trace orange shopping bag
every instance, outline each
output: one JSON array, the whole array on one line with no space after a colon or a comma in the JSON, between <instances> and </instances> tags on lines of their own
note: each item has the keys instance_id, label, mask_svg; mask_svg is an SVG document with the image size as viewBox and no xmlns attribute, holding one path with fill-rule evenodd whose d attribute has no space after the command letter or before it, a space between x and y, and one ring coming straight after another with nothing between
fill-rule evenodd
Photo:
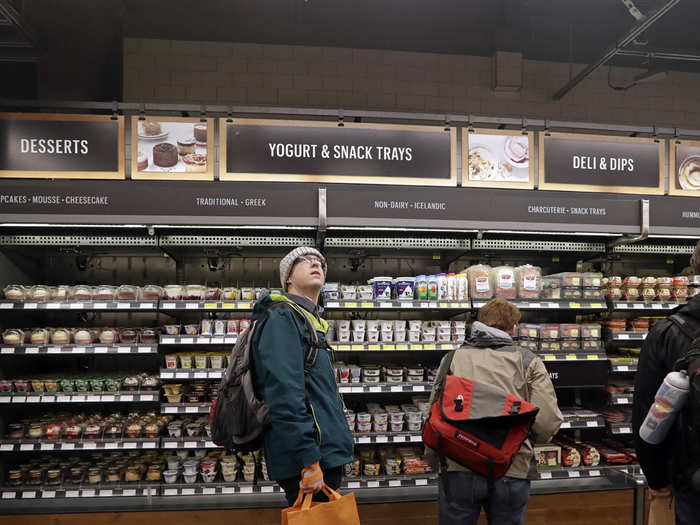
<instances>
[{"instance_id":1,"label":"orange shopping bag","mask_svg":"<svg viewBox=\"0 0 700 525\"><path fill-rule=\"evenodd\" d=\"M354 494L341 495L336 491L325 485L322 490L329 497L329 502L312 502L313 494L306 494L300 493L294 506L282 510L282 525L360 525L359 517Z\"/></svg>"}]
</instances>

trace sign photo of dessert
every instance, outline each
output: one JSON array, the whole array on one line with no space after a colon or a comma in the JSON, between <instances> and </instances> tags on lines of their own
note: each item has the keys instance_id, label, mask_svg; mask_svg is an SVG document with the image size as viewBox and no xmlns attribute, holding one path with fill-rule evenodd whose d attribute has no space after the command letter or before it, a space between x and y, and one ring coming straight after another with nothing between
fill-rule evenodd
<instances>
[{"instance_id":1,"label":"sign photo of dessert","mask_svg":"<svg viewBox=\"0 0 700 525\"><path fill-rule=\"evenodd\" d=\"M464 129L463 138L463 152L468 151L468 155L463 155L467 165L463 167L463 184L477 187L532 188L534 181L534 172L531 160L531 153L533 149L533 133L523 134L519 131L489 130L479 130L469 133Z\"/></svg>"},{"instance_id":2,"label":"sign photo of dessert","mask_svg":"<svg viewBox=\"0 0 700 525\"><path fill-rule=\"evenodd\" d=\"M670 176L671 180L670 189L670 194L700 196L700 142L696 141L682 141L676 144L671 143L672 156L670 166Z\"/></svg>"},{"instance_id":3,"label":"sign photo of dessert","mask_svg":"<svg viewBox=\"0 0 700 525\"><path fill-rule=\"evenodd\" d=\"M148 117L142 120L136 118L132 119L132 179L167 180L213 180L213 150L208 146L213 144L213 119L207 119L163 117Z\"/></svg>"}]
</instances>

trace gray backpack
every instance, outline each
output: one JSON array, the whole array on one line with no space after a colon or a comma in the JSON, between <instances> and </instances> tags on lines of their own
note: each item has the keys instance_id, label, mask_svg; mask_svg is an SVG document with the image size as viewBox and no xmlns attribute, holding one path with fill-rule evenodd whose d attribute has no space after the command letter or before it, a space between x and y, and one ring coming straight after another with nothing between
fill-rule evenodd
<instances>
[{"instance_id":1,"label":"gray backpack","mask_svg":"<svg viewBox=\"0 0 700 525\"><path fill-rule=\"evenodd\" d=\"M251 356L253 339L257 329L264 321L271 308L289 307L301 323L307 327L310 339L305 338L310 346L305 356L304 371L307 411L309 409L309 376L318 355L319 345L317 333L310 319L294 306L286 302L276 302L268 308L264 318L254 321L246 331L239 335L229 358L228 366L219 385L217 398L212 404L210 411L210 424L212 441L217 445L233 451L248 452L262 448L264 432L268 423L268 408L264 401L257 397L254 390L253 373ZM301 327L296 323L301 332Z\"/></svg>"}]
</instances>

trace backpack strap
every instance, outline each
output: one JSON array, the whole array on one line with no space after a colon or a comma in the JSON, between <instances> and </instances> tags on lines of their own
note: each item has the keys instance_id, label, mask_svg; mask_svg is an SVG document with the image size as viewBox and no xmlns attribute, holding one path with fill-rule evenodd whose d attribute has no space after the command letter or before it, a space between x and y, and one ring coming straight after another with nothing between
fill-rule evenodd
<instances>
[{"instance_id":1,"label":"backpack strap","mask_svg":"<svg viewBox=\"0 0 700 525\"><path fill-rule=\"evenodd\" d=\"M435 381L435 384L437 388L437 400L441 395L442 391L444 388L444 383L447 375L451 375L450 368L453 361L456 350L453 350L448 353L443 360L437 373Z\"/></svg>"},{"instance_id":2,"label":"backpack strap","mask_svg":"<svg viewBox=\"0 0 700 525\"><path fill-rule=\"evenodd\" d=\"M688 337L691 341L694 340L700 336L700 322L695 318L688 316L681 312L677 312L669 316L668 319L680 329L682 333Z\"/></svg>"}]
</instances>

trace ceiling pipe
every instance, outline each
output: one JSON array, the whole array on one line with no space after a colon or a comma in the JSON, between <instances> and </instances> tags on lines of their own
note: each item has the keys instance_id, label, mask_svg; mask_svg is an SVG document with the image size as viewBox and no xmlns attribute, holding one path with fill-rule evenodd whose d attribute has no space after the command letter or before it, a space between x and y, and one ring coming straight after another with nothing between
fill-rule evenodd
<instances>
[{"instance_id":1,"label":"ceiling pipe","mask_svg":"<svg viewBox=\"0 0 700 525\"><path fill-rule=\"evenodd\" d=\"M38 40L33 31L26 26L21 16L9 0L0 0L0 15L10 22L21 34L28 42L32 46L37 46Z\"/></svg>"},{"instance_id":2,"label":"ceiling pipe","mask_svg":"<svg viewBox=\"0 0 700 525\"><path fill-rule=\"evenodd\" d=\"M653 24L664 16L669 11L678 4L681 0L669 0L666 4L650 15L637 23L619 40L611 47L596 61L586 67L563 87L554 94L552 98L556 101L561 100L565 95L596 70L600 67L604 65L616 55L625 47L636 39L640 35L650 28Z\"/></svg>"},{"instance_id":3,"label":"ceiling pipe","mask_svg":"<svg viewBox=\"0 0 700 525\"><path fill-rule=\"evenodd\" d=\"M687 61L696 62L700 62L700 55L671 52L657 52L659 51L650 52L634 50L619 50L617 54L619 56L624 56L660 60Z\"/></svg>"}]
</instances>

